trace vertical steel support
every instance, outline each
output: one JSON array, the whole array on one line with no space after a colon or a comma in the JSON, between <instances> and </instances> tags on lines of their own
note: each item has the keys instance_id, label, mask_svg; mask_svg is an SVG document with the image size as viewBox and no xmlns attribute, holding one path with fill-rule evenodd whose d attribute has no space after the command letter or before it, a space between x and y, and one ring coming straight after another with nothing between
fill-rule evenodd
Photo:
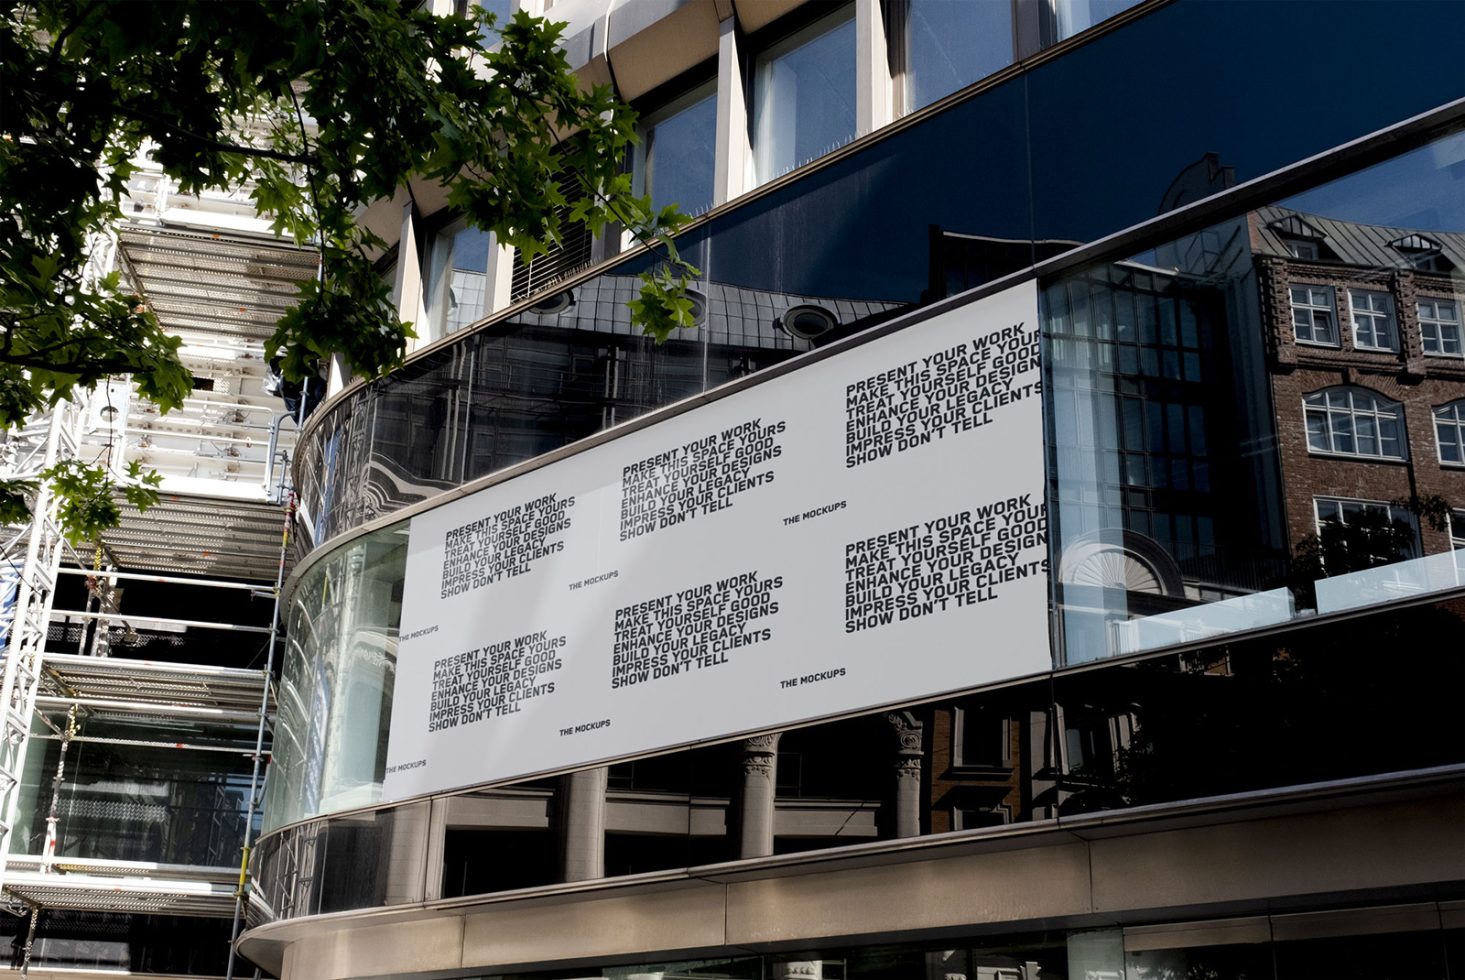
<instances>
[{"instance_id":1,"label":"vertical steel support","mask_svg":"<svg viewBox=\"0 0 1465 980\"><path fill-rule=\"evenodd\" d=\"M260 801L259 794L263 755L263 742L268 722L269 697L280 624L282 590L288 552L290 532L295 510L293 493L285 509L281 540L280 555L275 586L275 604L271 622L264 682L261 698L248 805L244 830L239 877L236 892L225 980L233 980L237 956L236 949L247 894L248 878L248 865L251 853L253 819Z\"/></svg>"},{"instance_id":2,"label":"vertical steel support","mask_svg":"<svg viewBox=\"0 0 1465 980\"><path fill-rule=\"evenodd\" d=\"M20 781L24 769L41 670L41 661L47 635L62 544L55 522L56 501L45 481L41 481L32 506L32 523L18 590L14 622L0 680L0 892L3 892L8 856L14 846L13 831L19 809ZM63 430L69 423L70 407L63 401L52 411L41 470L52 466L61 455Z\"/></svg>"}]
</instances>

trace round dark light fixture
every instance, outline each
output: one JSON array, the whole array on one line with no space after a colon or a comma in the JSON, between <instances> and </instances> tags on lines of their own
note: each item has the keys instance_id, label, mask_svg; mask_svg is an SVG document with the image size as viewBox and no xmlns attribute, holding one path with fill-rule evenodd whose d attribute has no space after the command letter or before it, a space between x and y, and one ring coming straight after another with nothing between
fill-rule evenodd
<instances>
[{"instance_id":1,"label":"round dark light fixture","mask_svg":"<svg viewBox=\"0 0 1465 980\"><path fill-rule=\"evenodd\" d=\"M576 303L571 291L565 290L546 297L532 304L529 308L529 312L541 315L557 315L563 313Z\"/></svg>"},{"instance_id":2,"label":"round dark light fixture","mask_svg":"<svg viewBox=\"0 0 1465 980\"><path fill-rule=\"evenodd\" d=\"M101 420L105 423L111 423L119 416L120 412L117 408L111 405L107 405L100 408L98 414Z\"/></svg>"},{"instance_id":3,"label":"round dark light fixture","mask_svg":"<svg viewBox=\"0 0 1465 980\"><path fill-rule=\"evenodd\" d=\"M839 325L837 317L825 307L809 304L793 306L780 317L773 324L795 338L806 340L813 340L829 332Z\"/></svg>"}]
</instances>

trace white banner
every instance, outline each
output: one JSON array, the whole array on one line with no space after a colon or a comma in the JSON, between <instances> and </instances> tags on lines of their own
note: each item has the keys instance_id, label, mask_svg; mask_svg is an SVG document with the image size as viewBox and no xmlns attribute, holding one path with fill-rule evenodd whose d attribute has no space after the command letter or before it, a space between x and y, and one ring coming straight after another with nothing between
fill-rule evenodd
<instances>
[{"instance_id":1,"label":"white banner","mask_svg":"<svg viewBox=\"0 0 1465 980\"><path fill-rule=\"evenodd\" d=\"M1028 283L912 326L418 515L411 523L384 796L393 799L567 767L929 696L1050 668L1042 426L1035 284Z\"/></svg>"}]
</instances>

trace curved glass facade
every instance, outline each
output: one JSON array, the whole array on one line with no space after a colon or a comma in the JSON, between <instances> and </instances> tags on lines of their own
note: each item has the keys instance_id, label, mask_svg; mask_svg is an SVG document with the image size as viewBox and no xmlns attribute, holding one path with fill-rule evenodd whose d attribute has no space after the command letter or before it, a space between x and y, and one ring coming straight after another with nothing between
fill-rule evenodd
<instances>
[{"instance_id":1,"label":"curved glass facade","mask_svg":"<svg viewBox=\"0 0 1465 980\"><path fill-rule=\"evenodd\" d=\"M1179 2L1161 8L883 137L802 177L725 212L684 235L679 248L705 275L703 324L658 347L631 329L624 309L645 259L631 257L570 290L574 304L557 314L525 314L487 324L318 412L298 452L295 481L303 515L316 544L412 503L788 357L810 346L773 324L792 306L811 303L830 309L840 324L824 341L986 282L1465 95L1465 85L1447 59L1416 58L1418 38L1460 35L1465 17L1456 5L1413 3L1350 7L1349 17L1319 17L1305 6L1254 3L1241 18L1220 4ZM1410 72L1380 77L1336 70L1333 53L1367 35L1373 57L1411 65ZM1132 102L1113 104L1113 92L1129 92Z\"/></svg>"},{"instance_id":2,"label":"curved glass facade","mask_svg":"<svg viewBox=\"0 0 1465 980\"><path fill-rule=\"evenodd\" d=\"M1434 230L1439 259L1420 271L1407 251L1390 261L1387 243L1406 239L1380 192L1408 182L1410 203L1433 207L1437 224L1465 221L1450 190L1449 169L1465 156L1465 136L1455 134L1357 174L1166 241L1139 255L1094 262L1040 283L1050 405L1050 556L1060 626L1054 636L1057 666L1127 655L1455 591L1465 582L1465 551L1458 550L1465 475L1431 448L1433 405L1454 403L1465 389L1465 362L1424 353L1420 321L1407 311L1458 303L1465 279L1442 263L1465 259L1465 234ZM278 740L266 809L272 827L380 802L407 545L406 520L352 540L305 570L291 602ZM804 740L870 748L832 759L809 755L808 778L833 782L811 793L820 799L866 799L827 840L786 846L829 846L918 826L935 833L1057 813L1034 782L1045 766L1073 781L1097 752L1107 774L1135 762L1134 722L1088 706L1110 675L1060 672L1050 680L979 697L1000 705L970 714L987 747L963 749L956 721L945 722L952 749L1014 772L1019 732L1043 719L1046 760L1028 759L1027 788L957 792L987 803L899 815L884 781L899 720L881 713L786 733L777 756L805 772ZM652 787L678 797L674 857L638 832L625 837L624 873L667 862L680 866L737 857L728 807L738 793L708 773L736 771L738 746L726 744L610 768L606 791ZM1390 387L1412 446L1409 460L1352 459L1317 445L1310 390L1342 366L1361 384ZM1297 342L1293 283L1325 279L1331 293L1347 294L1347 282L1393 282L1400 351L1304 347ZM533 869L509 875L510 887L555 881L550 813L558 786L552 781L457 797L464 812L537 811L541 838L491 815L474 832L481 843L507 832L516 853L541 855ZM1458 612L1447 603L1399 614L1439 657L1422 671L1440 677L1460 670ZM1311 645L1330 650L1343 626L1333 625L1260 642L1273 674ZM1187 666L1186 657L1113 669L1120 700L1135 677L1155 669L1239 677L1232 653L1209 651L1222 665ZM1070 807L1136 805L1142 797L1105 779L1055 792ZM1305 226L1332 258L1295 259L1287 242ZM1241 783L1238 791L1327 777L1299 773ZM1137 785L1175 784L1180 769L1162 776L1137 775ZM1383 763L1338 772L1338 776L1389 771ZM467 889L478 874L465 866L456 887ZM1373 654L1353 644L1330 659ZM1460 761L1448 753L1415 765ZM447 853L477 852L461 839ZM723 829L711 834L690 829L699 822ZM1329 726L1298 723L1298 731L1321 732Z\"/></svg>"},{"instance_id":3,"label":"curved glass facade","mask_svg":"<svg viewBox=\"0 0 1465 980\"><path fill-rule=\"evenodd\" d=\"M1465 764L1465 728L1457 704L1465 672L1465 476L1445 411L1465 394L1458 325L1465 298L1465 216L1454 177L1465 164L1464 114L1451 133L1357 173L1261 204L1254 200L1038 280L1044 355L1054 670L1022 683L604 766L382 807L381 802L407 547L406 519L338 545L300 573L291 598L274 759L255 874L270 911L280 918L452 898L861 844L1075 819L1088 814L1436 770ZM319 543L470 481L923 305L991 281L1465 93L1446 67L1413 62L1438 78L1359 81L1326 69L1326 51L1364 28L1385 48L1465 24L1461 8L1410 4L1319 19L1301 5L1253 5L1242 19L1220 5L1177 2L918 122L695 228L682 248L703 271L700 324L660 347L634 334L624 313L641 260L635 257L570 288L570 305L487 324L328 407L306 436L297 470L304 516ZM819 337L800 337L781 322L798 305L822 305L839 325ZM1114 92L1112 72L1139 73L1134 106L1094 105L1095 92ZM1307 58L1330 85L1277 88L1275 71L1307 79ZM1410 737L1396 740L1360 720L1408 717ZM1260 39L1280 60L1230 57L1230 48ZM1312 41L1282 49L1303 25ZM1194 36L1190 50L1157 39ZM1381 671L1380 651L1405 651Z\"/></svg>"}]
</instances>

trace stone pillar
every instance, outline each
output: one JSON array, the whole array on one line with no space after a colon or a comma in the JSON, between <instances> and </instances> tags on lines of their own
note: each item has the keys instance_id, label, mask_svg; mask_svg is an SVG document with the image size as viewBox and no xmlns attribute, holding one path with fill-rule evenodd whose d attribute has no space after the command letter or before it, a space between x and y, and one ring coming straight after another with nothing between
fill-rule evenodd
<instances>
[{"instance_id":1,"label":"stone pillar","mask_svg":"<svg viewBox=\"0 0 1465 980\"><path fill-rule=\"evenodd\" d=\"M772 980L822 980L822 960L814 961L798 961L776 962L771 965L771 972Z\"/></svg>"},{"instance_id":2,"label":"stone pillar","mask_svg":"<svg viewBox=\"0 0 1465 980\"><path fill-rule=\"evenodd\" d=\"M748 112L743 76L743 67L738 45L736 17L730 15L720 22L717 87L715 172L712 204L718 205L737 197L747 189L747 173L751 148L748 132Z\"/></svg>"},{"instance_id":3,"label":"stone pillar","mask_svg":"<svg viewBox=\"0 0 1465 980\"><path fill-rule=\"evenodd\" d=\"M856 0L856 135L864 135L888 124L894 119L893 89L884 19L880 0Z\"/></svg>"},{"instance_id":4,"label":"stone pillar","mask_svg":"<svg viewBox=\"0 0 1465 980\"><path fill-rule=\"evenodd\" d=\"M923 747L923 723L908 711L891 712L887 717L895 732L898 744L895 766L896 787L895 802L895 835L899 838L920 836L921 830L921 807Z\"/></svg>"},{"instance_id":5,"label":"stone pillar","mask_svg":"<svg viewBox=\"0 0 1465 980\"><path fill-rule=\"evenodd\" d=\"M433 339L428 336L423 278L425 273L423 266L424 257L418 247L416 226L420 219L411 202L403 205L399 234L398 255L393 291L400 319L416 327L417 337L408 341L408 353Z\"/></svg>"},{"instance_id":6,"label":"stone pillar","mask_svg":"<svg viewBox=\"0 0 1465 980\"><path fill-rule=\"evenodd\" d=\"M567 882L604 878L605 809L608 774L606 766L567 774L561 778L559 791L561 880Z\"/></svg>"},{"instance_id":7,"label":"stone pillar","mask_svg":"<svg viewBox=\"0 0 1465 980\"><path fill-rule=\"evenodd\" d=\"M746 858L768 856L773 853L777 759L778 733L747 738L742 743L743 755L742 762L744 775L741 799L739 857Z\"/></svg>"}]
</instances>

